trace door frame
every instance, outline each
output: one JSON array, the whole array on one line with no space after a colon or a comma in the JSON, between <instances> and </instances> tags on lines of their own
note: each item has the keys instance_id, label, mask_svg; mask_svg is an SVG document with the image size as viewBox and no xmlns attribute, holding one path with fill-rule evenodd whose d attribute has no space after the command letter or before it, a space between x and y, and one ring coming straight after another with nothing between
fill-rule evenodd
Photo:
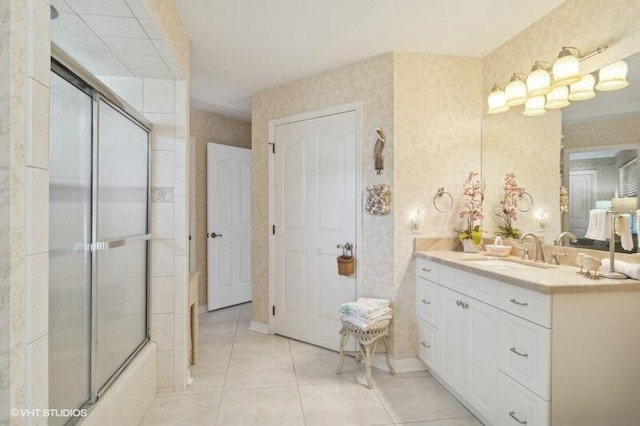
<instances>
[{"instance_id":1,"label":"door frame","mask_svg":"<svg viewBox=\"0 0 640 426\"><path fill-rule=\"evenodd\" d=\"M269 121L268 143L266 147L268 159L268 191L269 207L268 218L269 228L275 221L275 161L271 151L275 137L275 126L289 124L343 113L356 112L356 197L360 199L356 200L356 252L358 258L356 264L356 297L361 296L361 281L363 261L362 248L362 182L363 178L362 159L362 102L359 101L276 119ZM275 255L275 239L273 234L269 232L268 279L269 300L268 311L268 334L274 334L275 326L275 319L270 307L275 305Z\"/></svg>"}]
</instances>

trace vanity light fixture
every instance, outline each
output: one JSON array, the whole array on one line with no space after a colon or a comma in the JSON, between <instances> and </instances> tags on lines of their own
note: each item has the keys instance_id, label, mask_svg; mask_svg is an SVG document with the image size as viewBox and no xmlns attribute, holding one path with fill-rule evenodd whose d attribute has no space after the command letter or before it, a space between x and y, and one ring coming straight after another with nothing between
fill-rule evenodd
<instances>
[{"instance_id":1,"label":"vanity light fixture","mask_svg":"<svg viewBox=\"0 0 640 426\"><path fill-rule=\"evenodd\" d=\"M506 104L506 100L507 100L505 92L496 84L495 84L492 89L490 94L488 98L488 114L495 114L505 112L510 108Z\"/></svg>"},{"instance_id":2,"label":"vanity light fixture","mask_svg":"<svg viewBox=\"0 0 640 426\"><path fill-rule=\"evenodd\" d=\"M595 79L592 74L587 74L582 77L582 79L570 85L570 93L568 97L569 101L578 101L587 100L592 98L596 96L594 89Z\"/></svg>"},{"instance_id":3,"label":"vanity light fixture","mask_svg":"<svg viewBox=\"0 0 640 426\"><path fill-rule=\"evenodd\" d=\"M545 105L545 96L538 96L534 97L530 97L525 104L525 108L522 115L529 116L540 116L546 114Z\"/></svg>"},{"instance_id":4,"label":"vanity light fixture","mask_svg":"<svg viewBox=\"0 0 640 426\"><path fill-rule=\"evenodd\" d=\"M531 72L528 76L526 82L527 90L529 98L545 95L551 91L551 78L550 71L551 67L549 63L542 61L536 61L533 66Z\"/></svg>"},{"instance_id":5,"label":"vanity light fixture","mask_svg":"<svg viewBox=\"0 0 640 426\"><path fill-rule=\"evenodd\" d=\"M546 95L546 100L545 109L558 109L563 108L571 104L568 100L569 88L566 86L561 86L554 88L551 92Z\"/></svg>"},{"instance_id":6,"label":"vanity light fixture","mask_svg":"<svg viewBox=\"0 0 640 426\"><path fill-rule=\"evenodd\" d=\"M488 98L488 114L495 114L505 112L511 107L525 104L524 115L529 116L536 116L543 115L547 109L559 109L570 105L570 101L576 101L589 99L595 96L594 88L595 78L590 74L580 76L580 62L606 50L609 46L602 46L583 56L577 48L569 46L563 46L556 61L553 65L545 61L535 61L530 73L526 76L520 73L513 73L509 83L504 90L498 84L494 85ZM621 89L629 84L626 79L627 67L624 62L620 61L600 70L599 83L595 88L604 91Z\"/></svg>"},{"instance_id":7,"label":"vanity light fixture","mask_svg":"<svg viewBox=\"0 0 640 426\"><path fill-rule=\"evenodd\" d=\"M525 103L527 99L527 86L525 82L526 75L519 73L513 73L509 83L506 87L505 91L506 97L506 105L509 107L521 105ZM524 76L525 78L521 77Z\"/></svg>"},{"instance_id":8,"label":"vanity light fixture","mask_svg":"<svg viewBox=\"0 0 640 426\"><path fill-rule=\"evenodd\" d=\"M629 83L626 78L628 67L624 61L619 61L604 67L599 70L599 80L595 88L600 91L611 91L621 89L627 87Z\"/></svg>"}]
</instances>

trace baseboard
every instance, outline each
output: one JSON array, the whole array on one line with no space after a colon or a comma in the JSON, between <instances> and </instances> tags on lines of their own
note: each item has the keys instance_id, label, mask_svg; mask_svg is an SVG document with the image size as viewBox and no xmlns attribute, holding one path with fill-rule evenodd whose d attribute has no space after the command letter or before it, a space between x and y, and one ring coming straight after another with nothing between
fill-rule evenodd
<instances>
[{"instance_id":1,"label":"baseboard","mask_svg":"<svg viewBox=\"0 0 640 426\"><path fill-rule=\"evenodd\" d=\"M268 324L263 323L255 321L251 321L249 329L256 332L264 334L269 334L269 328Z\"/></svg>"},{"instance_id":2,"label":"baseboard","mask_svg":"<svg viewBox=\"0 0 640 426\"><path fill-rule=\"evenodd\" d=\"M201 314L208 312L207 305L200 305L198 308L198 313Z\"/></svg>"},{"instance_id":3,"label":"baseboard","mask_svg":"<svg viewBox=\"0 0 640 426\"><path fill-rule=\"evenodd\" d=\"M405 358L401 359L392 359L391 362L394 369L397 373L405 373L412 372L428 370L426 366L420 359L416 358ZM389 371L386 361L386 354L382 353L383 354L375 354L372 359L372 365L377 368L381 369L385 371Z\"/></svg>"}]
</instances>

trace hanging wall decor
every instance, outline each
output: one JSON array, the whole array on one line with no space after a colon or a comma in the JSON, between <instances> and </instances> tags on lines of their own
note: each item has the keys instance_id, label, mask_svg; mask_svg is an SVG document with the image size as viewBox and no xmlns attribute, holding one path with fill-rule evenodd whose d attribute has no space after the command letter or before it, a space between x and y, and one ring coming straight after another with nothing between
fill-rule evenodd
<instances>
[{"instance_id":1,"label":"hanging wall decor","mask_svg":"<svg viewBox=\"0 0 640 426\"><path fill-rule=\"evenodd\" d=\"M374 151L374 166L377 174L381 174L381 172L384 168L384 157L382 154L385 144L385 136L383 132L380 128L377 128L376 131L378 135L378 138L375 144Z\"/></svg>"},{"instance_id":2,"label":"hanging wall decor","mask_svg":"<svg viewBox=\"0 0 640 426\"><path fill-rule=\"evenodd\" d=\"M389 186L386 184L380 184L378 185L371 185L366 188L368 194L365 208L367 212L373 215L387 215L390 211L390 205L391 195Z\"/></svg>"}]
</instances>

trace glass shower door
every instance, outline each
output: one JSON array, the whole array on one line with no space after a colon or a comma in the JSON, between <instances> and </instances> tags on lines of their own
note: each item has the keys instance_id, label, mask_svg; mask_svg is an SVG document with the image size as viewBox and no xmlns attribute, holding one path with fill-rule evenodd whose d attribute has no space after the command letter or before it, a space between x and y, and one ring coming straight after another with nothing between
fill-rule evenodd
<instances>
[{"instance_id":1,"label":"glass shower door","mask_svg":"<svg viewBox=\"0 0 640 426\"><path fill-rule=\"evenodd\" d=\"M95 256L96 298L96 382L98 392L103 388L126 361L144 341L147 335L147 234L149 133L101 98L98 103L98 161L96 234L99 248Z\"/></svg>"},{"instance_id":2,"label":"glass shower door","mask_svg":"<svg viewBox=\"0 0 640 426\"><path fill-rule=\"evenodd\" d=\"M91 264L92 170L92 97L56 74L51 72L50 89L50 130L49 195L50 199L49 306L49 407L58 409L80 407L90 399ZM67 418L50 417L49 425L63 424Z\"/></svg>"}]
</instances>

